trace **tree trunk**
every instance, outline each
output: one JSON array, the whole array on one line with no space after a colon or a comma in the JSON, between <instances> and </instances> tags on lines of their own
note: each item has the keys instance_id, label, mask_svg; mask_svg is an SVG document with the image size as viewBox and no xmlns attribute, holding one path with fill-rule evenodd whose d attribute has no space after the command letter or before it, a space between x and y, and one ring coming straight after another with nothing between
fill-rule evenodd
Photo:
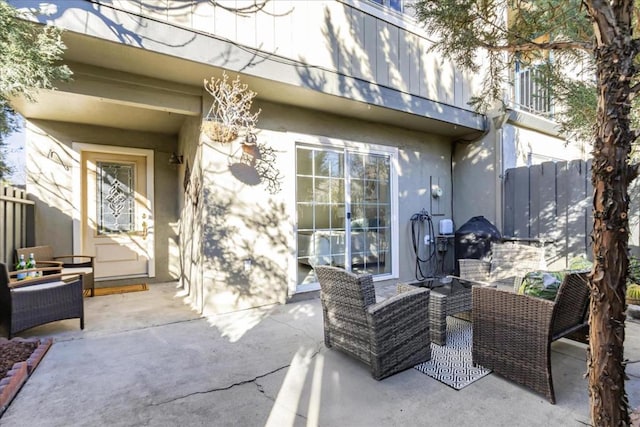
<instances>
[{"instance_id":1,"label":"tree trunk","mask_svg":"<svg viewBox=\"0 0 640 427\"><path fill-rule=\"evenodd\" d=\"M608 6L593 7L594 2L587 2L590 15L594 18L597 43L595 55L596 60L598 85L598 106L593 160L592 179L594 190L593 206L594 224L592 235L594 267L590 279L591 292L590 315L590 338L588 361L589 393L591 401L591 419L594 426L625 426L630 424L628 402L625 390L624 340L625 336L625 297L628 260L628 185L633 176L628 164L629 153L634 137L630 127L630 83L635 71L633 64L634 53L631 42L630 16L623 15L631 10L616 10L615 22L610 19L612 11ZM627 8L629 2L620 2Z\"/></svg>"}]
</instances>

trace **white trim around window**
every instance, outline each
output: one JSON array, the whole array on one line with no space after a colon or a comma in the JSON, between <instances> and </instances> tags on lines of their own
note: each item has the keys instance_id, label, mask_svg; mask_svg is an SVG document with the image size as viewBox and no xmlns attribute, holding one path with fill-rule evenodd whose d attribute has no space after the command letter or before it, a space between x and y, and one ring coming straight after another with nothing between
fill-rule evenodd
<instances>
[{"instance_id":1,"label":"white trim around window","mask_svg":"<svg viewBox=\"0 0 640 427\"><path fill-rule=\"evenodd\" d=\"M399 236L398 157L399 149L394 147L326 137L303 134L288 133L290 145L295 152L299 145L348 151L355 153L373 153L388 155L390 160L390 171L391 223L391 273L374 276L374 282L399 278ZM289 270L290 283L289 287L290 294L318 290L319 286L317 282L310 283L298 286L297 282L298 270L298 264L296 248L297 243L294 238L290 257ZM292 191L288 203L292 220L293 235L297 240L296 204L297 200L296 191ZM295 181L296 177L296 162L293 161L288 171L288 175Z\"/></svg>"}]
</instances>

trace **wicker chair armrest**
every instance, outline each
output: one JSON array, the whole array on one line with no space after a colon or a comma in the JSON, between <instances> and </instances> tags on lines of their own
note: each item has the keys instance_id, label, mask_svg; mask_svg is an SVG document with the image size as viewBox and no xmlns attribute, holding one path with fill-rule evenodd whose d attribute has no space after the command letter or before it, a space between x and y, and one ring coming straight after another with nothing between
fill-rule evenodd
<instances>
[{"instance_id":1,"label":"wicker chair armrest","mask_svg":"<svg viewBox=\"0 0 640 427\"><path fill-rule=\"evenodd\" d=\"M13 289L18 288L22 288L34 285L51 282L62 281L63 274L54 274L50 275L46 275L41 277L24 279L24 280L10 282L9 287ZM30 271L28 270L22 270L19 272ZM31 269L34 270L40 270L38 269Z\"/></svg>"},{"instance_id":2,"label":"wicker chair armrest","mask_svg":"<svg viewBox=\"0 0 640 427\"><path fill-rule=\"evenodd\" d=\"M22 274L39 273L39 276L49 276L63 273L62 272L62 266L56 264L56 265L49 267L39 267L35 268L12 271L8 272L9 277L12 282L16 280L17 276ZM27 280L33 280L37 278L31 277Z\"/></svg>"},{"instance_id":3,"label":"wicker chair armrest","mask_svg":"<svg viewBox=\"0 0 640 427\"><path fill-rule=\"evenodd\" d=\"M367 314L371 325L374 330L377 328L385 328L409 327L413 326L407 319L414 317L417 313L426 320L428 326L428 312L430 289L413 287L413 289L399 293L381 302L372 305L367 308Z\"/></svg>"}]
</instances>

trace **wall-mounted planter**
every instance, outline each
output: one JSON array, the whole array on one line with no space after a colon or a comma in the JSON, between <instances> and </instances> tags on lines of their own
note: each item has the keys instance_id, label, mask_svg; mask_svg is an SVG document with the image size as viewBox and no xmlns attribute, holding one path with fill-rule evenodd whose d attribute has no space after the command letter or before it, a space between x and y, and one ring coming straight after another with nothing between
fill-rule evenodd
<instances>
[{"instance_id":1,"label":"wall-mounted planter","mask_svg":"<svg viewBox=\"0 0 640 427\"><path fill-rule=\"evenodd\" d=\"M228 143L234 140L238 137L238 129L233 127L228 126L220 122L213 120L205 120L202 124L201 129L204 134L211 140L223 143Z\"/></svg>"}]
</instances>

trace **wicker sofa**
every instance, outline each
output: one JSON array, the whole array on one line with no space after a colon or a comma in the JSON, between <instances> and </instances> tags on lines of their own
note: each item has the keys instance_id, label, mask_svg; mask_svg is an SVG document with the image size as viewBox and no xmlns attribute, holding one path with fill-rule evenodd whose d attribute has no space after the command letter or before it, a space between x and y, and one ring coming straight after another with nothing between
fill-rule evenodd
<instances>
[{"instance_id":1,"label":"wicker sofa","mask_svg":"<svg viewBox=\"0 0 640 427\"><path fill-rule=\"evenodd\" d=\"M428 311L430 292L427 288L408 287L399 289L399 294L377 304L372 277L370 274L357 275L340 268L328 266L314 266L321 288L321 301L323 312L325 346L336 348L369 365L373 377L378 380L414 366L431 358Z\"/></svg>"},{"instance_id":2,"label":"wicker sofa","mask_svg":"<svg viewBox=\"0 0 640 427\"><path fill-rule=\"evenodd\" d=\"M491 369L498 374L508 379L531 389L547 398L551 403L555 403L551 366L551 342L566 337L586 342L588 332L588 310L590 293L585 272L573 272L566 275L559 287L555 301L524 295L501 289L477 286L472 288L473 350L473 363Z\"/></svg>"},{"instance_id":3,"label":"wicker sofa","mask_svg":"<svg viewBox=\"0 0 640 427\"><path fill-rule=\"evenodd\" d=\"M80 322L80 328L84 330L84 313L82 276L80 275L66 282L62 281L63 274L50 275L18 281L10 281L8 272L5 264L0 263L0 319L6 330L9 339L19 332L33 327L60 320L78 318ZM46 270L42 269L32 269L31 271Z\"/></svg>"}]
</instances>

